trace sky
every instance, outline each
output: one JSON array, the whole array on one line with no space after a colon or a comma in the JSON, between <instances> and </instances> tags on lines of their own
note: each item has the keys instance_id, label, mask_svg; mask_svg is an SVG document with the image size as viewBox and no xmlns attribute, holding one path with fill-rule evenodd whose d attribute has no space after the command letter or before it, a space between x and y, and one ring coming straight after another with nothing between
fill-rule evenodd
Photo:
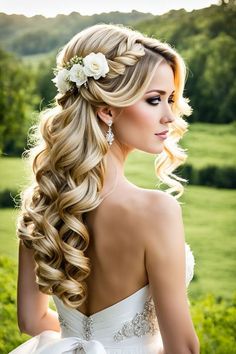
<instances>
[{"instance_id":1,"label":"sky","mask_svg":"<svg viewBox=\"0 0 236 354\"><path fill-rule=\"evenodd\" d=\"M95 13L109 12L112 11L131 12L133 9L142 12L149 12L156 15L160 15L167 12L172 9L177 9L184 8L188 11L210 6L212 4L217 4L219 0L171 0L167 1L159 0L98 0L91 1L81 0L5 0L0 0L0 12L3 12L7 14L22 14L29 17L36 15L42 15L46 17L54 17L58 14L69 14L74 11L84 15L91 15Z\"/></svg>"}]
</instances>

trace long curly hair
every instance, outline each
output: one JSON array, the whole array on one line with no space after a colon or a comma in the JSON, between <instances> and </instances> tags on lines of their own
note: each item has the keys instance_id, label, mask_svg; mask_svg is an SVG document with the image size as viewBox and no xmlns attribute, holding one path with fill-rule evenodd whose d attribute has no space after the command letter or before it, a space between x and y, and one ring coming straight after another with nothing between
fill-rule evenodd
<instances>
[{"instance_id":1,"label":"long curly hair","mask_svg":"<svg viewBox=\"0 0 236 354\"><path fill-rule=\"evenodd\" d=\"M122 107L132 105L143 96L157 66L162 60L166 60L173 69L175 81L175 93L173 109L176 117L170 128L170 136L165 140L163 150L155 160L155 169L158 179L171 187L167 192L178 191L177 199L183 192L183 187L179 180L187 181L171 173L186 160L187 154L176 144L187 129L188 124L181 116L191 114L191 108L183 95L186 73L186 66L181 56L169 45L122 25L98 24L87 28L75 35L57 54L57 65L61 66L76 55L84 57L93 52L101 52L106 56L109 67L108 75L97 80L90 78L87 83L88 87L81 86L77 91L57 94L52 105L39 112L39 122L34 145L27 152L26 158L30 161L33 172L33 182L22 194L22 204L17 227L17 234L27 248L32 248L34 252L36 278L40 291L49 295L57 295L68 307L77 308L87 299L87 287L85 281L91 271L90 259L84 254L89 244L89 232L83 218L85 213L97 207L101 201L100 193L102 189L107 165L105 156L109 149L109 145L101 129L96 112L97 107L107 105Z\"/></svg>"}]
</instances>

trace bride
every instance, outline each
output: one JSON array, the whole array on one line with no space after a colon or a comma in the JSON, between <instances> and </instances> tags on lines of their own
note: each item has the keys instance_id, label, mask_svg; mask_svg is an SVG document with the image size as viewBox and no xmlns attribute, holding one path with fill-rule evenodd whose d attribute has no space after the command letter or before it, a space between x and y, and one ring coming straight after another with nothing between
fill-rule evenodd
<instances>
[{"instance_id":1,"label":"bride","mask_svg":"<svg viewBox=\"0 0 236 354\"><path fill-rule=\"evenodd\" d=\"M20 331L33 337L10 352L16 354L108 353L113 354L199 354L199 341L194 328L190 313L187 288L193 277L195 260L191 249L185 241L181 207L177 200L183 193L182 179L171 173L188 157L177 143L186 131L188 124L181 116L191 114L191 109L183 95L186 71L183 59L170 45L121 25L99 24L87 28L74 36L58 53L53 82L58 90L54 105L40 113L38 140L28 153L35 179L22 196L22 210L18 220L19 262L17 304L18 324ZM140 188L127 180L124 172L125 160L134 149L157 156L155 160L155 172L160 181L171 187L165 191ZM57 311L49 308L49 296L53 298ZM142 165L137 173L142 173Z\"/></svg>"}]
</instances>

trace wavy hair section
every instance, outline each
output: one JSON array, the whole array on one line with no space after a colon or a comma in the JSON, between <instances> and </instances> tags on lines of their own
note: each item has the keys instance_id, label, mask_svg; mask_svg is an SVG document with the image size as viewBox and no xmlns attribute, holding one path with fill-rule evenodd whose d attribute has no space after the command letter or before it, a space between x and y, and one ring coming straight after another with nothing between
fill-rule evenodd
<instances>
[{"instance_id":1,"label":"wavy hair section","mask_svg":"<svg viewBox=\"0 0 236 354\"><path fill-rule=\"evenodd\" d=\"M186 66L181 56L176 53L174 68L175 85L176 89L175 98L175 102L173 109L176 118L170 125L170 130L168 138L164 142L164 150L159 154L155 160L155 164L156 174L160 182L158 185L165 184L171 187L165 190L167 193L178 192L175 196L176 200L184 193L184 188L181 182L189 182L185 179L180 177L173 173L176 168L184 164L188 156L187 153L187 149L183 149L178 143L183 136L188 130L189 123L183 119L183 115L187 116L191 115L192 109L188 102L188 99L183 97L184 87L187 75Z\"/></svg>"},{"instance_id":2,"label":"wavy hair section","mask_svg":"<svg viewBox=\"0 0 236 354\"><path fill-rule=\"evenodd\" d=\"M36 267L37 282L41 291L49 295L54 294L61 298L66 305L72 308L78 308L87 299L87 288L85 280L91 272L91 263L85 252L89 244L89 232L84 220L85 213L94 209L101 203L100 193L103 187L107 165L106 158L109 146L99 124L96 109L101 106L108 105L123 107L133 104L142 97L158 65L165 59L174 70L176 88L174 109L177 117L172 126L172 130L163 151L156 160L156 171L159 179L171 186L171 191L181 191L181 185L172 171L185 160L186 154L176 144L187 129L187 124L181 116L191 114L191 108L183 97L185 77L185 65L178 53L167 44L120 25L99 24L88 28L78 33L62 48L57 57L57 66L61 66L76 54L83 57L92 52L101 52L105 54L110 69L106 77L98 80L88 78L88 89L83 87L70 93L56 95L54 104L40 113L38 128L35 134L33 147L27 152L26 157L30 162L33 170L33 180L31 186L22 193L22 209L18 221L17 234L26 246L33 249Z\"/></svg>"}]
</instances>

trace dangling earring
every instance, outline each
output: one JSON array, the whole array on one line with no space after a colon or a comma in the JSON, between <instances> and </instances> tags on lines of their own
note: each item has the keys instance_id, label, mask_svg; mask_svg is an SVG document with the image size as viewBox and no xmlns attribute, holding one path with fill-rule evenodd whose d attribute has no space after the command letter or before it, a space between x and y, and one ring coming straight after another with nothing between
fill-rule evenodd
<instances>
[{"instance_id":1,"label":"dangling earring","mask_svg":"<svg viewBox=\"0 0 236 354\"><path fill-rule=\"evenodd\" d=\"M106 139L111 146L114 139L114 135L111 129L112 121L113 120L109 120L108 123L109 128L106 134Z\"/></svg>"}]
</instances>

